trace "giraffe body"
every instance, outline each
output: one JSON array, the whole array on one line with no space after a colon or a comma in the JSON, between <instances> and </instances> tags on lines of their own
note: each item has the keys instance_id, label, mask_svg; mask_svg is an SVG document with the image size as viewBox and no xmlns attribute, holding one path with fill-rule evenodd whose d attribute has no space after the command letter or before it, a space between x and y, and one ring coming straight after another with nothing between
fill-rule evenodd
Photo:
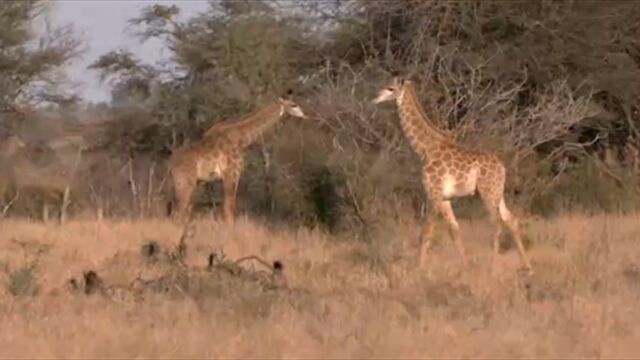
<instances>
[{"instance_id":1,"label":"giraffe body","mask_svg":"<svg viewBox=\"0 0 640 360\"><path fill-rule=\"evenodd\" d=\"M438 129L425 114L410 81L401 81L396 78L391 85L383 88L373 102L377 104L386 101L395 100L403 130L413 148L423 161L423 184L428 197L432 203L431 211L421 233L421 264L423 264L431 244L431 238L433 231L433 221L436 215L442 216L449 226L449 232L464 262L466 263L466 254L459 233L459 225L450 203L454 198L468 196L478 193L490 215L496 229L493 246L494 256L498 254L502 223L508 227L514 236L524 266L532 273L531 267L522 242L517 218L509 210L504 200L504 190L506 178L506 169L497 155L491 152L468 150L456 143L450 136Z\"/></svg>"},{"instance_id":2,"label":"giraffe body","mask_svg":"<svg viewBox=\"0 0 640 360\"><path fill-rule=\"evenodd\" d=\"M224 191L224 215L227 222L232 223L235 211L237 188L244 165L244 150L253 143L265 132L274 125L286 114L304 118L305 116L300 107L291 100L281 98L261 109L239 120L231 122L225 122L215 125L206 132L200 141L179 148L174 151L169 160L169 167L173 181L176 203L176 217L183 218L190 214L192 205L191 199L194 191L199 183L222 180Z\"/></svg>"}]
</instances>

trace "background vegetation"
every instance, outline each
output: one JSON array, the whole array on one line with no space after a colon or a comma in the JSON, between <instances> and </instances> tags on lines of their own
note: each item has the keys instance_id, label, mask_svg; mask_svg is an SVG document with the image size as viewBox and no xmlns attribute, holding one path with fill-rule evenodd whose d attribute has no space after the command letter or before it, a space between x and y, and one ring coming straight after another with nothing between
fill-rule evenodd
<instances>
[{"instance_id":1,"label":"background vegetation","mask_svg":"<svg viewBox=\"0 0 640 360\"><path fill-rule=\"evenodd\" d=\"M160 38L171 55L171 62L147 65L125 50L106 53L91 65L113 89L110 103L91 104L66 89L61 67L82 50L72 28L49 28L44 37L35 38L32 22L45 7L40 1L0 2L0 93L2 145L2 216L21 215L36 217L65 208L76 217L100 209L107 216L165 216L168 197L165 161L175 147L195 140L212 124L244 114L292 88L312 120L285 120L281 127L251 149L239 193L241 211L253 217L363 235L386 220L410 214L420 218L425 208L417 158L403 137L393 106L375 108L369 101L395 70L416 81L421 99L432 119L470 148L500 150L509 171L508 197L523 212L549 216L564 210L622 212L637 210L640 200L638 181L640 134L640 3L629 1L547 1L525 2L460 1L406 1L390 2L347 0L302 2L266 1L212 1L207 11L180 23L177 19L179 8L153 4L129 21L141 40ZM197 211L217 210L221 192L219 184L209 184L199 192ZM479 210L475 202L463 201L456 205L463 217Z\"/></svg>"},{"instance_id":2,"label":"background vegetation","mask_svg":"<svg viewBox=\"0 0 640 360\"><path fill-rule=\"evenodd\" d=\"M0 1L0 219L0 333L0 356L9 358L172 357L220 358L335 357L638 358L640 278L638 236L640 116L640 2L626 1L320 1L216 1L203 13L180 23L176 7L152 5L130 20L141 39L160 38L171 55L169 63L145 64L128 51L107 52L90 66L113 88L110 103L90 104L70 87L63 70L84 46L71 27L45 26L44 36L33 30L47 4L37 1ZM492 227L488 222L462 221L461 231L471 264L463 268L443 226L436 226L434 247L425 267L418 269L417 233L426 207L417 160L401 132L393 106L373 107L370 101L396 70L416 82L422 102L434 121L468 148L499 150L508 168L508 202L529 216L522 224L535 275L519 276L517 251L506 251L492 258ZM243 115L293 87L310 120L288 119L250 150L240 190L240 210L251 218L239 218L234 226L200 217L185 229L164 218L170 192L165 163L173 148L198 139L211 124ZM200 189L196 210L201 214L217 212L222 189L215 182ZM465 199L453 205L462 218L481 213L479 202ZM232 263L251 254L280 264L278 277L255 261ZM62 225L28 220L68 215L71 219ZM185 239L186 255L175 252L179 239Z\"/></svg>"}]
</instances>

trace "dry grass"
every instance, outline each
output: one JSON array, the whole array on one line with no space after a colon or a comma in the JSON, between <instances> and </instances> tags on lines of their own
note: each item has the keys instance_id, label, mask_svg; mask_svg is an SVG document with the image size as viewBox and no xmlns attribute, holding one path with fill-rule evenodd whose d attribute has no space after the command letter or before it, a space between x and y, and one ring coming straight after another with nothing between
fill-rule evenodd
<instances>
[{"instance_id":1,"label":"dry grass","mask_svg":"<svg viewBox=\"0 0 640 360\"><path fill-rule=\"evenodd\" d=\"M248 281L203 272L197 283L192 279L175 285L180 291L148 291L132 296L109 297L67 292L66 281L94 268L107 284L128 284L136 277L151 279L177 266L164 261L146 262L140 255L140 246L153 239L166 249L175 246L182 230L165 220L95 222L77 221L60 226L7 219L0 224L0 263L3 281L0 306L0 356L4 358L66 357L83 358L109 357L128 358L139 357L314 358L537 357L640 357L640 309L637 304L640 293L640 223L636 217L586 217L567 216L551 221L535 221L526 226L536 273L530 280L520 278L515 271L520 262L514 249L505 252L495 267L490 264L490 228L484 221L462 223L463 235L472 261L470 269L462 270L455 249L444 235L434 249L429 269L416 270L416 223L391 224L380 230L369 244L338 241L318 232L303 230L270 230L241 219L233 230L211 220L197 221L195 237L190 240L186 263L192 267L204 267L209 252L222 250L231 259L255 253L269 260L283 260L290 289L269 290Z\"/></svg>"}]
</instances>

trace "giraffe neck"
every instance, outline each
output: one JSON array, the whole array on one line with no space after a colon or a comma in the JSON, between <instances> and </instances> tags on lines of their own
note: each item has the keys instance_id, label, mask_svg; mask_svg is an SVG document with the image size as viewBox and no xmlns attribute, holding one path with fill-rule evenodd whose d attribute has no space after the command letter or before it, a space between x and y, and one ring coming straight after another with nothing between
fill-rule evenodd
<instances>
[{"instance_id":1,"label":"giraffe neck","mask_svg":"<svg viewBox=\"0 0 640 360\"><path fill-rule=\"evenodd\" d=\"M244 147L251 145L253 143L272 127L280 121L284 114L284 108L277 100L257 111L245 116L238 120L216 124L205 133L205 137L215 134L223 133L230 138L235 140L239 146Z\"/></svg>"},{"instance_id":2,"label":"giraffe neck","mask_svg":"<svg viewBox=\"0 0 640 360\"><path fill-rule=\"evenodd\" d=\"M402 127L410 143L414 149L421 157L426 158L444 144L450 145L454 145L455 141L448 135L437 128L425 113L411 84L407 84L403 88L401 95L396 100L397 105Z\"/></svg>"}]
</instances>

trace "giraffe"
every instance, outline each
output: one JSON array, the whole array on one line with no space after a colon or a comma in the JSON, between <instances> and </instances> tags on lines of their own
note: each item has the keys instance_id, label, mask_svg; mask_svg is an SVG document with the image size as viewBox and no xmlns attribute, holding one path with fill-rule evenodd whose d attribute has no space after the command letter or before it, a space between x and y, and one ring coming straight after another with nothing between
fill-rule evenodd
<instances>
[{"instance_id":1,"label":"giraffe","mask_svg":"<svg viewBox=\"0 0 640 360\"><path fill-rule=\"evenodd\" d=\"M462 147L453 138L437 128L425 113L418 99L412 80L393 78L392 83L378 91L378 95L372 102L376 104L391 101L396 102L402 128L413 149L420 157L423 163L423 184L426 194L433 204L421 231L420 238L420 267L424 266L426 256L431 245L435 216L440 215L447 222L450 235L462 259L464 266L468 263L459 232L459 226L450 202L455 198L473 195L477 191L490 215L491 220L496 229L493 241L493 256L496 260L499 249L499 241L502 231L501 222L507 226L515 239L524 268L532 275L533 271L523 245L517 217L508 209L504 199L504 190L506 175L505 167L495 153L486 151L471 151Z\"/></svg>"},{"instance_id":2,"label":"giraffe","mask_svg":"<svg viewBox=\"0 0 640 360\"><path fill-rule=\"evenodd\" d=\"M176 203L176 218L183 218L191 213L192 195L200 180L207 182L222 179L224 195L224 216L227 223L232 224L234 220L237 188L244 165L244 150L253 143L287 114L300 118L307 118L300 106L289 97L293 91L289 90L286 97L281 97L258 110L237 120L219 123L207 130L200 141L176 149L172 154L169 160L169 169L173 181Z\"/></svg>"}]
</instances>

